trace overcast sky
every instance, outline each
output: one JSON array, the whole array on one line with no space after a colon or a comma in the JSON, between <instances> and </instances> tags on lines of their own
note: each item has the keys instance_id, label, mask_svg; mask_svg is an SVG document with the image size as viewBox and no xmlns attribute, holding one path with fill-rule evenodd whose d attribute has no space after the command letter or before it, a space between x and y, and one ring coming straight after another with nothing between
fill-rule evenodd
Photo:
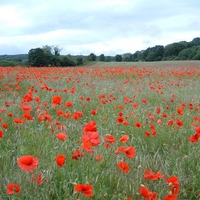
<instances>
[{"instance_id":1,"label":"overcast sky","mask_svg":"<svg viewBox=\"0 0 200 200\"><path fill-rule=\"evenodd\" d=\"M138 50L142 50L157 45L166 45L174 42L183 41L190 41L196 37L200 37L200 0L39 0L0 0L0 54L17 54L28 53L29 49L51 45L58 46L62 49L61 54L67 54L78 55L76 54L88 55L92 52L99 56L102 52L106 55L113 55L127 53L133 53Z\"/></svg>"}]
</instances>

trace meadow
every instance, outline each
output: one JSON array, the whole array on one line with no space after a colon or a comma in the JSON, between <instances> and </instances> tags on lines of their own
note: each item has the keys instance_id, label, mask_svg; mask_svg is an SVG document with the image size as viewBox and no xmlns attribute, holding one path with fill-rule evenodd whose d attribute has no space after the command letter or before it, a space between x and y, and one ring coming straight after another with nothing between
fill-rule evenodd
<instances>
[{"instance_id":1,"label":"meadow","mask_svg":"<svg viewBox=\"0 0 200 200\"><path fill-rule=\"evenodd\" d=\"M154 62L150 63L113 63L108 66L99 65L69 68L48 68L0 67L0 199L43 200L84 200L88 199L101 200L173 200L180 199L195 200L200 199L200 147L199 143L200 137L200 62Z\"/></svg>"}]
</instances>

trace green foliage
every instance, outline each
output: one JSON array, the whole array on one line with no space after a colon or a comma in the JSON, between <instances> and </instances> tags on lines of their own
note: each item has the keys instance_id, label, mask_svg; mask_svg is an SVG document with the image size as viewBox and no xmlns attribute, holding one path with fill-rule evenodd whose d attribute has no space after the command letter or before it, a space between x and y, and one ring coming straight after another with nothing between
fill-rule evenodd
<instances>
[{"instance_id":1,"label":"green foliage","mask_svg":"<svg viewBox=\"0 0 200 200\"><path fill-rule=\"evenodd\" d=\"M122 55L122 61L129 62L133 61L133 54L129 53L126 53Z\"/></svg>"},{"instance_id":2,"label":"green foliage","mask_svg":"<svg viewBox=\"0 0 200 200\"><path fill-rule=\"evenodd\" d=\"M92 52L89 56L89 60L92 61L96 61L96 55L93 53Z\"/></svg>"},{"instance_id":3,"label":"green foliage","mask_svg":"<svg viewBox=\"0 0 200 200\"><path fill-rule=\"evenodd\" d=\"M110 62L114 60L113 59L111 56L106 56L105 59L106 62Z\"/></svg>"},{"instance_id":4,"label":"green foliage","mask_svg":"<svg viewBox=\"0 0 200 200\"><path fill-rule=\"evenodd\" d=\"M79 56L79 57L76 58L76 63L78 66L83 64L83 58Z\"/></svg>"},{"instance_id":5,"label":"green foliage","mask_svg":"<svg viewBox=\"0 0 200 200\"><path fill-rule=\"evenodd\" d=\"M122 55L118 54L115 56L115 61L117 62L121 62L122 60Z\"/></svg>"},{"instance_id":6,"label":"green foliage","mask_svg":"<svg viewBox=\"0 0 200 200\"><path fill-rule=\"evenodd\" d=\"M105 58L104 54L102 54L99 56L99 60L102 62L106 61L105 60Z\"/></svg>"},{"instance_id":7,"label":"green foliage","mask_svg":"<svg viewBox=\"0 0 200 200\"><path fill-rule=\"evenodd\" d=\"M36 49L31 49L28 53L28 59L30 66L38 67L41 66L47 66L47 58L49 58L45 56L45 53L43 49L39 48L34 48Z\"/></svg>"},{"instance_id":8,"label":"green foliage","mask_svg":"<svg viewBox=\"0 0 200 200\"><path fill-rule=\"evenodd\" d=\"M68 56L59 56L58 61L59 61L59 65L57 66L61 66L63 67L66 66L64 67L69 66L74 66L77 64Z\"/></svg>"},{"instance_id":9,"label":"green foliage","mask_svg":"<svg viewBox=\"0 0 200 200\"><path fill-rule=\"evenodd\" d=\"M170 44L165 46L165 47L161 45L157 45L153 47L150 47L145 50L140 51L136 51L132 56L132 60L135 61L155 61L178 60L199 60L200 56L199 50L200 42L200 38L195 38L190 42L182 41Z\"/></svg>"}]
</instances>

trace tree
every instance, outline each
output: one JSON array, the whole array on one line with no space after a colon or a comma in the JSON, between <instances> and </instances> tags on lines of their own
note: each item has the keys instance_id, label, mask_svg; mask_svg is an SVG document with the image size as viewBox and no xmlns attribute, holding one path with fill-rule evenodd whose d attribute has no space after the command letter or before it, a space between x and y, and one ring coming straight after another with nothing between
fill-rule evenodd
<instances>
[{"instance_id":1,"label":"tree","mask_svg":"<svg viewBox=\"0 0 200 200\"><path fill-rule=\"evenodd\" d=\"M92 52L89 56L89 60L92 61L96 61L96 55L93 53Z\"/></svg>"},{"instance_id":2,"label":"tree","mask_svg":"<svg viewBox=\"0 0 200 200\"><path fill-rule=\"evenodd\" d=\"M53 46L53 54L56 56L60 56L60 52L63 50L57 46Z\"/></svg>"},{"instance_id":3,"label":"tree","mask_svg":"<svg viewBox=\"0 0 200 200\"><path fill-rule=\"evenodd\" d=\"M115 61L117 62L121 62L122 60L122 55L118 54L115 56Z\"/></svg>"},{"instance_id":4,"label":"tree","mask_svg":"<svg viewBox=\"0 0 200 200\"><path fill-rule=\"evenodd\" d=\"M182 42L174 43L170 44L165 47L164 53L164 57L169 57L167 58L174 57L178 56L181 51L186 48L187 48L187 42L183 41Z\"/></svg>"},{"instance_id":5,"label":"tree","mask_svg":"<svg viewBox=\"0 0 200 200\"><path fill-rule=\"evenodd\" d=\"M76 64L78 65L82 65L83 63L83 58L79 56L76 58Z\"/></svg>"},{"instance_id":6,"label":"tree","mask_svg":"<svg viewBox=\"0 0 200 200\"><path fill-rule=\"evenodd\" d=\"M99 58L100 61L103 62L105 61L105 57L104 54L101 54Z\"/></svg>"},{"instance_id":7,"label":"tree","mask_svg":"<svg viewBox=\"0 0 200 200\"><path fill-rule=\"evenodd\" d=\"M113 60L111 56L106 56L105 58L105 62L111 62Z\"/></svg>"},{"instance_id":8,"label":"tree","mask_svg":"<svg viewBox=\"0 0 200 200\"><path fill-rule=\"evenodd\" d=\"M155 52L151 51L150 51L147 56L146 59L146 61L155 61L156 59Z\"/></svg>"},{"instance_id":9,"label":"tree","mask_svg":"<svg viewBox=\"0 0 200 200\"><path fill-rule=\"evenodd\" d=\"M122 60L126 62L130 62L133 61L133 54L129 53L126 53L122 55Z\"/></svg>"},{"instance_id":10,"label":"tree","mask_svg":"<svg viewBox=\"0 0 200 200\"><path fill-rule=\"evenodd\" d=\"M61 56L59 57L60 63L60 65L63 67L71 66L75 66L77 64L68 56Z\"/></svg>"},{"instance_id":11,"label":"tree","mask_svg":"<svg viewBox=\"0 0 200 200\"><path fill-rule=\"evenodd\" d=\"M45 56L46 61L49 66L57 66L61 65L59 63L59 58L58 58L60 55L60 53L62 49L57 46L52 46L47 45L43 46L43 49Z\"/></svg>"},{"instance_id":12,"label":"tree","mask_svg":"<svg viewBox=\"0 0 200 200\"><path fill-rule=\"evenodd\" d=\"M40 48L37 48L29 50L28 55L28 61L29 65L34 66L38 66L36 67L43 66L47 65L47 63L45 55L44 50Z\"/></svg>"}]
</instances>

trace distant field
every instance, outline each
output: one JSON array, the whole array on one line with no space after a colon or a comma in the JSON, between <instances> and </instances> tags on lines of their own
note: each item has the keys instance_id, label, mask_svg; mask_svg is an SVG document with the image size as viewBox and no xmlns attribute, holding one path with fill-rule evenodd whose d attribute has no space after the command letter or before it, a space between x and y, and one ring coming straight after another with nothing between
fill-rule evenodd
<instances>
[{"instance_id":1,"label":"distant field","mask_svg":"<svg viewBox=\"0 0 200 200\"><path fill-rule=\"evenodd\" d=\"M88 199L99 200L174 200L179 199L196 200L200 198L200 73L200 61L183 62L179 61L174 62L128 63L96 63L90 66L65 68L50 68L0 67L0 199L5 200L9 199L34 200L84 200Z\"/></svg>"},{"instance_id":2,"label":"distant field","mask_svg":"<svg viewBox=\"0 0 200 200\"><path fill-rule=\"evenodd\" d=\"M175 66L178 67L182 66L189 67L200 66L200 61L161 61L157 62L94 62L94 63L92 62L88 65L91 66L105 66L109 67L118 66L128 66L130 67L135 66L142 67L144 66L149 67L147 66L156 67L154 66L161 67L171 67Z\"/></svg>"}]
</instances>

